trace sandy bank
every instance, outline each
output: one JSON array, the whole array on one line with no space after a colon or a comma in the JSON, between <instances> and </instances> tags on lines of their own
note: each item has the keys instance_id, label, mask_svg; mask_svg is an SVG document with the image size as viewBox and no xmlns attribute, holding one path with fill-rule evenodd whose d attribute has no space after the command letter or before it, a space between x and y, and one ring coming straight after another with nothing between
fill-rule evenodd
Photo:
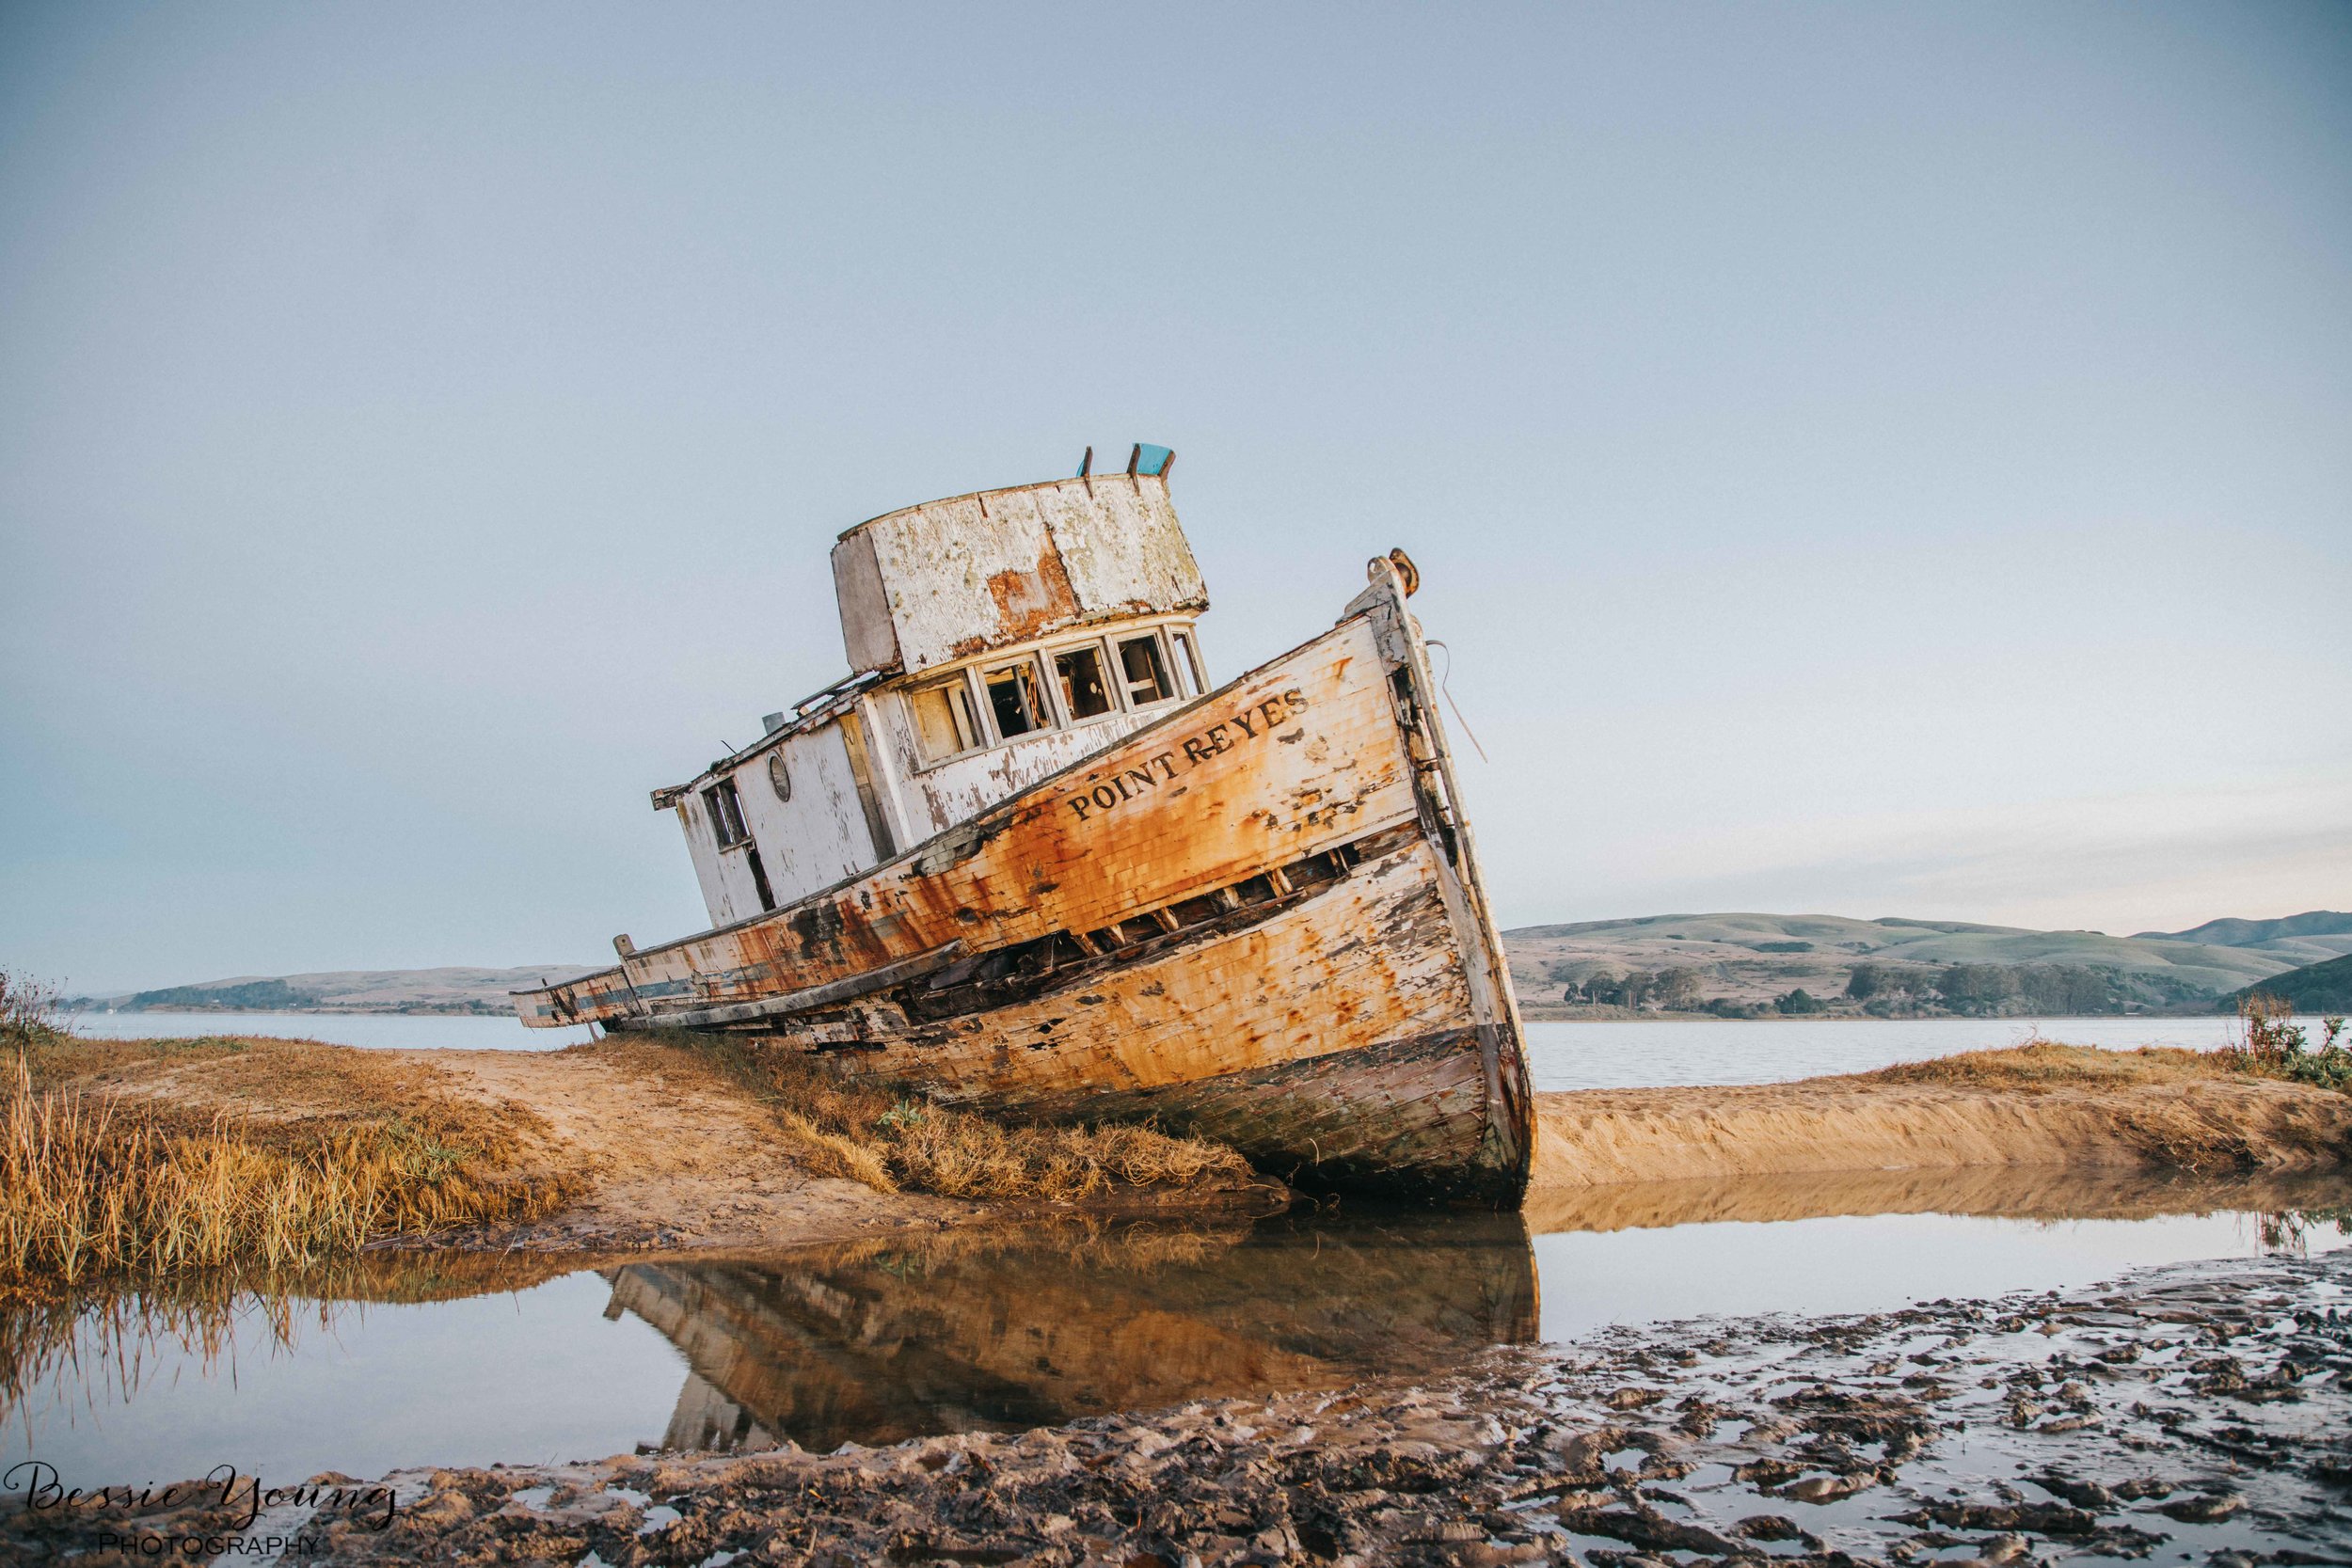
<instances>
[{"instance_id":1,"label":"sandy bank","mask_svg":"<svg viewBox=\"0 0 2352 1568\"><path fill-rule=\"evenodd\" d=\"M856 1181L807 1172L770 1111L738 1086L676 1053L601 1047L555 1053L430 1051L389 1053L439 1073L462 1095L527 1107L545 1129L524 1154L526 1168L583 1178L583 1196L544 1222L493 1238L498 1247L568 1252L644 1248L695 1249L785 1245L860 1235L882 1227L933 1227L971 1217L978 1206L918 1195L885 1195ZM432 1239L436 1244L480 1244L486 1237L463 1235Z\"/></svg>"},{"instance_id":2,"label":"sandy bank","mask_svg":"<svg viewBox=\"0 0 2352 1568\"><path fill-rule=\"evenodd\" d=\"M528 1109L546 1131L527 1156L527 1167L585 1180L584 1196L540 1224L496 1234L435 1238L435 1243L554 1251L689 1251L765 1249L908 1229L932 1230L1009 1217L1024 1207L906 1192L883 1193L856 1180L813 1172L766 1101L692 1054L656 1044L615 1039L557 1053L435 1051L399 1053L439 1071L461 1093ZM1076 1205L1047 1205L1104 1212L1260 1209L1284 1199L1279 1187L1256 1180L1245 1184L1213 1181L1183 1189L1133 1190Z\"/></svg>"},{"instance_id":3,"label":"sandy bank","mask_svg":"<svg viewBox=\"0 0 2352 1568\"><path fill-rule=\"evenodd\" d=\"M2352 1161L2352 1096L2265 1079L2211 1076L2021 1089L2011 1085L1902 1082L1875 1074L1779 1085L1589 1091L1542 1094L1535 1185L1553 1190L1637 1182L1712 1180L1766 1175L1975 1166L2178 1166L2191 1170L2313 1170Z\"/></svg>"}]
</instances>

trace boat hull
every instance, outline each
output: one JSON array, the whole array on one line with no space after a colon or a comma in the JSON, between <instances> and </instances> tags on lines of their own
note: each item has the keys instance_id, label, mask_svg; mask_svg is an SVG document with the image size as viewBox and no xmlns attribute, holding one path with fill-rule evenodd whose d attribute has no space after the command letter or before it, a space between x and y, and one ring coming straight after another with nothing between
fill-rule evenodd
<instances>
[{"instance_id":1,"label":"boat hull","mask_svg":"<svg viewBox=\"0 0 2352 1568\"><path fill-rule=\"evenodd\" d=\"M1375 584L1333 630L881 867L773 914L628 957L618 969L517 997L526 1022L717 1028L833 1056L842 1070L907 1084L938 1100L1040 1120L1142 1119L1219 1139L1294 1183L1515 1206L1525 1186L1533 1127L1519 1025L1435 710L1422 645L1392 570L1375 562Z\"/></svg>"}]
</instances>

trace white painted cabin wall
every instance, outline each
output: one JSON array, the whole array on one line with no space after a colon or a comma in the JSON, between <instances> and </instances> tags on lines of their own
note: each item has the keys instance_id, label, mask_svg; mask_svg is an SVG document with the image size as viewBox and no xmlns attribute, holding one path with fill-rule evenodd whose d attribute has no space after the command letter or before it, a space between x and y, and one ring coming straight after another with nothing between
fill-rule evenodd
<instances>
[{"instance_id":1,"label":"white painted cabin wall","mask_svg":"<svg viewBox=\"0 0 2352 1568\"><path fill-rule=\"evenodd\" d=\"M780 744L793 784L790 800L778 800L768 775L768 750L750 758L732 773L742 812L778 906L786 905L879 863L858 797L844 738L837 721L788 738ZM744 850L720 848L699 789L679 800L677 810L701 892L714 927L763 912Z\"/></svg>"},{"instance_id":2,"label":"white painted cabin wall","mask_svg":"<svg viewBox=\"0 0 2352 1568\"><path fill-rule=\"evenodd\" d=\"M697 792L680 797L674 808L681 827L701 892L713 927L728 924L736 917L722 866L723 853L718 847L715 833L708 818L707 807ZM747 907L755 910L757 906L746 876L745 892Z\"/></svg>"},{"instance_id":3,"label":"white painted cabin wall","mask_svg":"<svg viewBox=\"0 0 2352 1568\"><path fill-rule=\"evenodd\" d=\"M844 736L837 721L788 738L781 746L793 784L789 801L777 800L771 782L766 752L751 760L736 773L739 794L778 904L787 904L871 867L879 863L859 800ZM750 908L758 908L755 893Z\"/></svg>"}]
</instances>

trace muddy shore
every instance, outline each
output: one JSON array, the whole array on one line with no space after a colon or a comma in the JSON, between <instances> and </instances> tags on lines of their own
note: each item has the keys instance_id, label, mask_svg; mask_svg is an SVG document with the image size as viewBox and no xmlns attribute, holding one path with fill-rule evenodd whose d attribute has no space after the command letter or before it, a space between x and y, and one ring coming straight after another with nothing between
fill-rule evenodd
<instances>
[{"instance_id":1,"label":"muddy shore","mask_svg":"<svg viewBox=\"0 0 2352 1568\"><path fill-rule=\"evenodd\" d=\"M2103 1287L1840 1317L1720 1319L1606 1332L1565 1344L1491 1351L1452 1374L1094 1418L1017 1433L962 1433L818 1455L786 1447L750 1456L627 1455L589 1464L401 1472L383 1479L397 1499L280 1503L245 1526L246 1498L138 1513L56 1507L0 1514L0 1546L24 1560L139 1561L140 1541L244 1530L308 1537L332 1563L851 1564L930 1561L1152 1565L1570 1562L1607 1568L1772 1562L1836 1568L2102 1560L2250 1564L2352 1562L2352 1251L2319 1258L2239 1260L2154 1270Z\"/></svg>"}]
</instances>

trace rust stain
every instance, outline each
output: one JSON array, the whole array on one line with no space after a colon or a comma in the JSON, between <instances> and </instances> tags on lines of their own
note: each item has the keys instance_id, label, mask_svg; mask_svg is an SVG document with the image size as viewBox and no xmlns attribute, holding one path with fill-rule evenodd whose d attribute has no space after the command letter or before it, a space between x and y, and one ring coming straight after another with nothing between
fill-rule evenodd
<instances>
[{"instance_id":1,"label":"rust stain","mask_svg":"<svg viewBox=\"0 0 2352 1568\"><path fill-rule=\"evenodd\" d=\"M1040 555L1034 570L1007 569L991 575L986 583L1000 620L994 641L1012 642L1027 641L1079 620L1080 610L1059 553L1049 545Z\"/></svg>"}]
</instances>

